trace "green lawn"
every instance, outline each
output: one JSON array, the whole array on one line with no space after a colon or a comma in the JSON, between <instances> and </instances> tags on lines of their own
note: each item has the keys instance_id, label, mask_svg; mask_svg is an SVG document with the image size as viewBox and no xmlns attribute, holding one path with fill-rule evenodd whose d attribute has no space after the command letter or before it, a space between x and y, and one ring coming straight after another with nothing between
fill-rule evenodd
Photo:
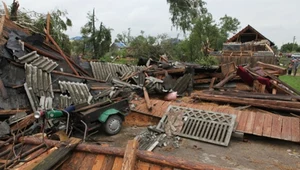
<instances>
[{"instance_id":1,"label":"green lawn","mask_svg":"<svg viewBox=\"0 0 300 170\"><path fill-rule=\"evenodd\" d=\"M299 75L294 77L295 76L285 75L284 76L280 76L279 79L284 82L288 84L292 87L294 88L300 92L300 77Z\"/></svg>"}]
</instances>

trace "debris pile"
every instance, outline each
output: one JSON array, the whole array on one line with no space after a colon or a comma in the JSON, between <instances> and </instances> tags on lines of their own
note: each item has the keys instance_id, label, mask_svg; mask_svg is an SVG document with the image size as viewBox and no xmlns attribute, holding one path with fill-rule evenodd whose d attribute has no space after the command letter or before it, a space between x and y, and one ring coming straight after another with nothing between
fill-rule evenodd
<instances>
[{"instance_id":1,"label":"debris pile","mask_svg":"<svg viewBox=\"0 0 300 170\"><path fill-rule=\"evenodd\" d=\"M209 169L210 166L163 156L145 151L153 151L155 147L172 146L178 149L183 138L207 142L228 147L233 132L240 132L298 142L300 141L300 124L299 118L280 116L272 113L268 114L246 110L245 108L253 106L282 113L300 113L299 92L278 79L278 75L286 74L286 69L274 65L256 61L256 66L248 65L236 65L235 62L223 63L219 66L206 67L196 64L172 61L163 56L158 62L151 59L140 59L137 66L94 61L81 64L76 64L71 57L63 52L47 31L45 36L38 34L33 34L30 30L20 27L3 15L1 19L0 40L1 49L0 66L0 114L1 118L0 127L0 169L14 168L43 169L54 169L65 166L67 158L74 150L99 154L101 159L107 154L111 156L107 164L111 164L110 169L118 163L112 164L116 161L123 166L132 167L136 166L135 158L149 163L178 168ZM125 151L119 148L82 144L103 127L105 134L112 135L119 133L125 118L129 113L155 117L160 119L155 126L137 136L135 141L130 141ZM262 48L270 48L263 41L255 44L245 43L240 43L238 47L232 47L237 44L229 44L224 48L247 49L255 47L257 52ZM226 108L200 105L197 101L211 101L243 106L236 108ZM186 102L176 97L187 97L193 102ZM80 134L82 139L71 137ZM57 139L65 142L60 142L48 139ZM51 42L44 41L46 36ZM131 99L137 94L136 100ZM25 147L23 143L30 145ZM114 157L124 157L118 159ZM95 169L99 169L96 164Z\"/></svg>"}]
</instances>

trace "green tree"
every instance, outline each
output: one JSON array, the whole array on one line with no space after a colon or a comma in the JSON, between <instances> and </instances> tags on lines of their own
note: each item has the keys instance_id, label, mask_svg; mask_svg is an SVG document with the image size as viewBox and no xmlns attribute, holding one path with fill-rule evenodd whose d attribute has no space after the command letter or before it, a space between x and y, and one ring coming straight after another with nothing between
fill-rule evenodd
<instances>
[{"instance_id":1,"label":"green tree","mask_svg":"<svg viewBox=\"0 0 300 170\"><path fill-rule=\"evenodd\" d=\"M182 60L195 62L196 61L202 64L204 64L207 60L208 64L207 65L216 63L209 55L209 52L214 49L220 50L222 48L222 44L225 42L228 37L229 33L236 31L240 22L237 19L226 16L221 18L219 24L214 21L212 16L209 12L198 17L188 38L180 44L180 49L182 49L184 53L180 56Z\"/></svg>"},{"instance_id":2,"label":"green tree","mask_svg":"<svg viewBox=\"0 0 300 170\"><path fill-rule=\"evenodd\" d=\"M72 22L67 16L67 11L64 11L57 9L50 12L50 33L53 38L57 43L65 52L70 53L71 51L71 43L69 39L69 36L65 34L65 32L68 28L72 26ZM46 22L47 14L34 14L34 16L38 16L36 18L32 17L30 17L32 21L33 25L33 29L34 29L38 32L43 33L45 28Z\"/></svg>"},{"instance_id":3,"label":"green tree","mask_svg":"<svg viewBox=\"0 0 300 170\"><path fill-rule=\"evenodd\" d=\"M115 42L122 42L126 44L127 45L129 45L133 39L133 37L131 35L131 27L130 29L129 27L127 32L125 31L121 33L123 34L117 34L116 37Z\"/></svg>"},{"instance_id":4,"label":"green tree","mask_svg":"<svg viewBox=\"0 0 300 170\"><path fill-rule=\"evenodd\" d=\"M236 18L235 18L225 15L225 16L220 18L219 26L220 34L220 40L219 38L217 44L215 48L219 50L221 50L222 47L224 42L229 38L229 34L231 34L237 31L238 27L239 29L240 21Z\"/></svg>"},{"instance_id":5,"label":"green tree","mask_svg":"<svg viewBox=\"0 0 300 170\"><path fill-rule=\"evenodd\" d=\"M64 11L57 9L50 12L51 19L50 20L50 33L51 35L57 43L65 52L70 53L71 49L71 43L70 43L68 35L65 34L65 32L68 28L72 26L72 22L67 16L67 11ZM46 27L46 22L47 14L39 13L38 13L34 11L29 11L25 9L20 10L18 1L14 0L11 6L10 7L11 19L22 25L27 27L36 32L40 33L44 33L45 25Z\"/></svg>"},{"instance_id":6,"label":"green tree","mask_svg":"<svg viewBox=\"0 0 300 170\"><path fill-rule=\"evenodd\" d=\"M299 52L300 50L299 45L296 43L285 43L287 44L283 44L281 47L281 52L292 52L296 51Z\"/></svg>"},{"instance_id":7,"label":"green tree","mask_svg":"<svg viewBox=\"0 0 300 170\"><path fill-rule=\"evenodd\" d=\"M174 26L177 28L181 29L184 33L192 29L194 24L194 21L200 16L207 13L207 8L206 10L205 5L206 3L202 0L167 0L167 2L170 6L169 7L169 11L171 15L171 20Z\"/></svg>"},{"instance_id":8,"label":"green tree","mask_svg":"<svg viewBox=\"0 0 300 170\"><path fill-rule=\"evenodd\" d=\"M98 30L96 27L96 23L98 20L95 15L95 10L93 10L92 14L90 13L87 14L88 21L81 29L83 40L84 45L87 51L84 53L92 55L92 58L97 59L104 56L105 53L109 51L109 47L111 43L111 29L104 26L102 22L101 22Z\"/></svg>"}]
</instances>

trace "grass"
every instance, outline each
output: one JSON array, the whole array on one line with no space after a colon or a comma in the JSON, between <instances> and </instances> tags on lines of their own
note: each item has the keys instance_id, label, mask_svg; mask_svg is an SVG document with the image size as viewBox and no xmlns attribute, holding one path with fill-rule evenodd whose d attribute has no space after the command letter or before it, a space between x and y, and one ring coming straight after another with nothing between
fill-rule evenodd
<instances>
[{"instance_id":1,"label":"grass","mask_svg":"<svg viewBox=\"0 0 300 170\"><path fill-rule=\"evenodd\" d=\"M300 92L300 77L299 75L294 77L295 76L287 75L283 75L285 76L280 76L279 79L284 82L286 83L297 90L298 91Z\"/></svg>"}]
</instances>

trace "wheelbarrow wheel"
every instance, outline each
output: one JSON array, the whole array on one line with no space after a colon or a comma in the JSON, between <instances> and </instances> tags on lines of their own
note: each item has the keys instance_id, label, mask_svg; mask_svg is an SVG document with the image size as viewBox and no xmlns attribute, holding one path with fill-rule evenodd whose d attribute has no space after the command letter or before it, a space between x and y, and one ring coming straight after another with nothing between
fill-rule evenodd
<instances>
[{"instance_id":1,"label":"wheelbarrow wheel","mask_svg":"<svg viewBox=\"0 0 300 170\"><path fill-rule=\"evenodd\" d=\"M113 116L110 116L107 120L104 125L104 130L106 134L110 135L114 135L120 132L122 125L122 120L120 116L116 115L111 115Z\"/></svg>"}]
</instances>

